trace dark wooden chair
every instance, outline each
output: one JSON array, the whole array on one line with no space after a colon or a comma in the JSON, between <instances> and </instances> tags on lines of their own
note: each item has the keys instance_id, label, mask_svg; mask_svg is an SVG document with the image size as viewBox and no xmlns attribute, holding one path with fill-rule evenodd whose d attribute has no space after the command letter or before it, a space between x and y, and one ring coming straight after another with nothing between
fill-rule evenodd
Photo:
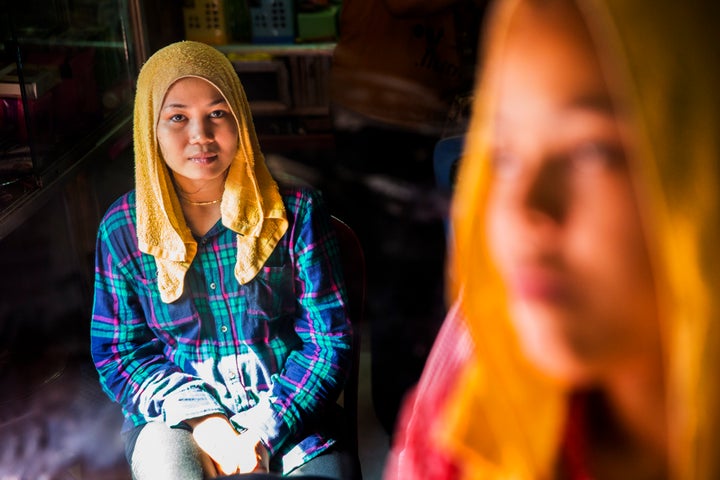
<instances>
[{"instance_id":1,"label":"dark wooden chair","mask_svg":"<svg viewBox=\"0 0 720 480\"><path fill-rule=\"evenodd\" d=\"M331 222L337 237L340 249L343 272L347 293L350 318L353 327L352 366L343 394L343 406L346 415L348 438L350 452L358 456L358 393L361 339L360 328L364 314L366 290L366 282L365 261L363 249L359 239L353 229L341 219L333 216Z\"/></svg>"}]
</instances>

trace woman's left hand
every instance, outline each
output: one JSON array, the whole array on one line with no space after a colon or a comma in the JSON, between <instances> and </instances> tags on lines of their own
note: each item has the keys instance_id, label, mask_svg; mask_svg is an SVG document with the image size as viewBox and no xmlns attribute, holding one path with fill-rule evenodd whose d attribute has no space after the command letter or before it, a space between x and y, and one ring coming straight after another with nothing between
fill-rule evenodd
<instances>
[{"instance_id":1,"label":"woman's left hand","mask_svg":"<svg viewBox=\"0 0 720 480\"><path fill-rule=\"evenodd\" d=\"M258 435L251 431L246 431L238 437L239 448L238 449L239 454L238 458L237 473L269 472L269 454L267 449L261 441Z\"/></svg>"}]
</instances>

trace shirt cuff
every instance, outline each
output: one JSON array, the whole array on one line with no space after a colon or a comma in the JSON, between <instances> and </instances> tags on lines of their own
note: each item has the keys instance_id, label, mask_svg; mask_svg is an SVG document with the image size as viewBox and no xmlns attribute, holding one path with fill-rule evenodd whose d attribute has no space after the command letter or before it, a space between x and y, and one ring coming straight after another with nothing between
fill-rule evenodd
<instances>
[{"instance_id":1,"label":"shirt cuff","mask_svg":"<svg viewBox=\"0 0 720 480\"><path fill-rule=\"evenodd\" d=\"M224 407L217 402L211 393L196 385L177 390L168 395L163 402L163 421L171 427L175 427L180 425L186 420L190 419L218 413L225 415L226 413Z\"/></svg>"},{"instance_id":2,"label":"shirt cuff","mask_svg":"<svg viewBox=\"0 0 720 480\"><path fill-rule=\"evenodd\" d=\"M280 447L290 434L290 426L285 422L280 414L273 407L268 397L264 395L258 404L242 412L235 414L230 419L236 426L252 430L258 433L262 442L266 447L271 455L277 452Z\"/></svg>"}]
</instances>

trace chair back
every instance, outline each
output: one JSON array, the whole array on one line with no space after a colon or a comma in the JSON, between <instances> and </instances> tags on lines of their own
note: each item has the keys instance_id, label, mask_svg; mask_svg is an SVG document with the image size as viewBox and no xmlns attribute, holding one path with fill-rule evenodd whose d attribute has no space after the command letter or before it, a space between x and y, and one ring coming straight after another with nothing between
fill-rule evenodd
<instances>
[{"instance_id":1,"label":"chair back","mask_svg":"<svg viewBox=\"0 0 720 480\"><path fill-rule=\"evenodd\" d=\"M348 438L350 451L358 455L358 391L361 341L360 328L364 314L366 291L366 277L364 252L359 239L353 229L339 218L332 216L331 223L336 234L340 248L342 266L347 294L350 319L353 328L352 363L350 373L343 394L343 407L346 413Z\"/></svg>"},{"instance_id":2,"label":"chair back","mask_svg":"<svg viewBox=\"0 0 720 480\"><path fill-rule=\"evenodd\" d=\"M447 137L440 140L435 144L433 155L433 164L436 183L438 187L448 192L452 191L455 183L458 164L464 147L465 135L455 135L457 136Z\"/></svg>"}]
</instances>

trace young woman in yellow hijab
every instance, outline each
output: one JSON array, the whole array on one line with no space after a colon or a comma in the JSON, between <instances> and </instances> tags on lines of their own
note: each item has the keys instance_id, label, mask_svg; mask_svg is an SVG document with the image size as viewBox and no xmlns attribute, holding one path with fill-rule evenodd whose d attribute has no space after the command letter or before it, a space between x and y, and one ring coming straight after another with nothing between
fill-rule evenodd
<instances>
[{"instance_id":1,"label":"young woman in yellow hijab","mask_svg":"<svg viewBox=\"0 0 720 480\"><path fill-rule=\"evenodd\" d=\"M716 452L720 427L720 381L715 370L720 352L720 321L715 292L720 287L720 184L720 88L720 7L711 1L561 0L497 0L489 12L473 115L455 191L449 270L451 309L417 388L407 400L386 471L385 479L720 479L720 457Z\"/></svg>"},{"instance_id":2,"label":"young woman in yellow hijab","mask_svg":"<svg viewBox=\"0 0 720 480\"><path fill-rule=\"evenodd\" d=\"M98 231L94 304L91 331L92 354L104 391L121 406L125 419L123 430L127 456L135 480L199 480L225 474L267 472L290 475L318 475L338 479L353 478L354 460L343 449L335 403L345 383L350 363L351 334L337 241L331 228L329 212L320 193L308 187L278 186L268 171L256 137L247 100L232 63L214 47L187 40L164 47L147 60L138 76L134 115L135 189L120 197L106 212Z\"/></svg>"}]
</instances>

